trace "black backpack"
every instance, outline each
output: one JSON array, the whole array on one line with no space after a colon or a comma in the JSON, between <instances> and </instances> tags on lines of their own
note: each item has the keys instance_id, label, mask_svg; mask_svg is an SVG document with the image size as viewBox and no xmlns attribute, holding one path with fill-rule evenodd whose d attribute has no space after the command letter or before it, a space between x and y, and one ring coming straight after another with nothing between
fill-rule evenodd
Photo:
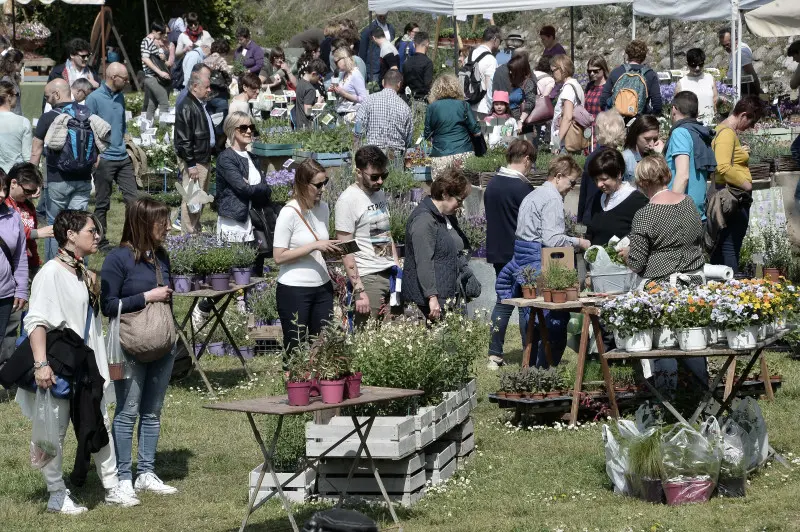
<instances>
[{"instance_id":1,"label":"black backpack","mask_svg":"<svg viewBox=\"0 0 800 532\"><path fill-rule=\"evenodd\" d=\"M479 55L474 61L468 60L461 68L458 73L459 82L463 89L466 101L471 104L477 104L485 95L487 91L481 88L482 80L475 76L476 65L485 57L492 52L486 51Z\"/></svg>"}]
</instances>

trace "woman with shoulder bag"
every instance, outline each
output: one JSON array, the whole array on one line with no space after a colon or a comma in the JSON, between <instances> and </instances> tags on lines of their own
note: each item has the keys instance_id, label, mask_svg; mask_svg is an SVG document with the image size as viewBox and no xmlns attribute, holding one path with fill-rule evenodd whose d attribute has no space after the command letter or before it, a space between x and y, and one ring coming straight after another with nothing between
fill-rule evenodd
<instances>
[{"instance_id":1,"label":"woman with shoulder bag","mask_svg":"<svg viewBox=\"0 0 800 532\"><path fill-rule=\"evenodd\" d=\"M56 257L45 264L39 271L33 281L29 309L24 321L32 352L35 383L39 389L47 390L56 385L57 377L49 363L51 356L47 349L47 334L65 328L83 337L84 342L94 353L98 377L105 380L103 390L107 386L109 375L99 310L99 291L96 275L85 267L83 262L86 257L97 252L102 228L91 213L66 208L58 214L53 225L53 232L59 247ZM105 503L127 507L140 504L132 490L125 490L118 479L114 447L108 436L109 442L92 455L101 482L106 491ZM46 511L68 515L74 515L86 512L87 508L76 504L66 488L62 471L63 452L58 452L52 460L41 468L50 495ZM36 410L36 393L19 387L16 399L24 415L34 421L34 432L40 422ZM57 406L56 415L60 439L62 446L70 421L71 399L51 397ZM109 425L105 397L98 407L103 418L94 420L100 428L101 422L108 431ZM77 461L71 477L74 485L83 485L86 470L77 475ZM102 440L102 434L95 434L93 440ZM80 431L88 430L93 427L80 427ZM78 453L84 452L79 441ZM82 423L90 422L81 416Z\"/></svg>"},{"instance_id":2,"label":"woman with shoulder bag","mask_svg":"<svg viewBox=\"0 0 800 532\"><path fill-rule=\"evenodd\" d=\"M275 227L273 249L274 260L279 267L276 290L277 308L282 325L284 352L289 355L299 343L319 334L325 322L333 318L333 287L323 254L338 254L337 240L330 240L328 227L330 214L328 204L321 199L328 180L325 170L316 160L308 159L297 165L292 198L280 211Z\"/></svg>"},{"instance_id":3,"label":"woman with shoulder bag","mask_svg":"<svg viewBox=\"0 0 800 532\"><path fill-rule=\"evenodd\" d=\"M144 85L147 103L145 109L148 119L152 119L159 107L169 105L169 95L171 84L170 64L168 63L169 51L164 47L163 42L166 30L163 24L157 21L153 21L150 28L150 32L142 41L140 47L144 76Z\"/></svg>"},{"instance_id":4,"label":"woman with shoulder bag","mask_svg":"<svg viewBox=\"0 0 800 532\"><path fill-rule=\"evenodd\" d=\"M263 244L255 241L253 223L251 219L251 209L261 210L269 204L271 195L271 188L264 180L258 168L257 158L246 150L252 142L256 131L249 114L234 112L226 118L223 127L226 136L232 145L219 155L217 163L217 193L216 197L218 206L217 235L222 240L230 242L247 242L262 249ZM253 275L262 276L265 254L259 254L253 269Z\"/></svg>"},{"instance_id":5,"label":"woman with shoulder bag","mask_svg":"<svg viewBox=\"0 0 800 532\"><path fill-rule=\"evenodd\" d=\"M103 263L102 271L101 302L103 314L113 319L120 313L120 342L125 355L128 378L115 382L116 407L113 425L113 435L121 484L127 492L148 491L159 494L174 494L177 489L162 482L153 470L160 429L160 415L174 360L173 348L175 331L171 316L170 261L162 245L170 228L169 207L148 197L141 197L127 208L120 246L110 252ZM133 430L139 417L137 473L135 486L132 482L132 450ZM140 352L141 344L146 341L149 347L147 352ZM141 320L161 312L161 319ZM147 335L140 329L149 328Z\"/></svg>"},{"instance_id":6,"label":"woman with shoulder bag","mask_svg":"<svg viewBox=\"0 0 800 532\"><path fill-rule=\"evenodd\" d=\"M574 73L574 64L568 56L562 54L551 58L551 70L556 83L563 83L555 104L553 122L551 134L551 147L554 153L559 153L563 151L579 151L588 146L588 142L577 142L567 136L576 134L575 129L580 129L576 120L576 109L583 104L585 97L583 89L577 81L572 77ZM581 129L580 135L584 134Z\"/></svg>"}]
</instances>

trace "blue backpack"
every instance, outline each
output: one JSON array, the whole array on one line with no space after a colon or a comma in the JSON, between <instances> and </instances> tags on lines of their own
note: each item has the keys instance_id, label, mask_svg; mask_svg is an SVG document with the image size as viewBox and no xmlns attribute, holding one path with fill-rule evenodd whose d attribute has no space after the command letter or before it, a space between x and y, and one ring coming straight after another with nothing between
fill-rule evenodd
<instances>
[{"instance_id":1,"label":"blue backpack","mask_svg":"<svg viewBox=\"0 0 800 532\"><path fill-rule=\"evenodd\" d=\"M62 108L60 112L71 116L67 123L67 135L65 143L59 155L56 165L60 172L67 173L89 173L97 160L98 152L94 134L89 119L92 113L85 105L73 103Z\"/></svg>"}]
</instances>

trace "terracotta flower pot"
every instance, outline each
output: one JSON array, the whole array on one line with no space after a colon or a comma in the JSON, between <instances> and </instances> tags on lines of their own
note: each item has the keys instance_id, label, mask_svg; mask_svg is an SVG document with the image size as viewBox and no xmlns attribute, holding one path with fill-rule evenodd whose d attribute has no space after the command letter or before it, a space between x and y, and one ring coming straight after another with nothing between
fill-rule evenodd
<instances>
[{"instance_id":1,"label":"terracotta flower pot","mask_svg":"<svg viewBox=\"0 0 800 532\"><path fill-rule=\"evenodd\" d=\"M567 290L552 290L552 303L565 303L567 300Z\"/></svg>"},{"instance_id":2,"label":"terracotta flower pot","mask_svg":"<svg viewBox=\"0 0 800 532\"><path fill-rule=\"evenodd\" d=\"M324 403L329 404L334 404L341 403L344 397L345 383L345 379L331 380L323 380L319 380L320 394Z\"/></svg>"},{"instance_id":3,"label":"terracotta flower pot","mask_svg":"<svg viewBox=\"0 0 800 532\"><path fill-rule=\"evenodd\" d=\"M554 390L550 390L552 391L547 392L546 397L549 398L553 398L562 396L562 394L560 391Z\"/></svg>"},{"instance_id":4,"label":"terracotta flower pot","mask_svg":"<svg viewBox=\"0 0 800 532\"><path fill-rule=\"evenodd\" d=\"M765 268L764 273L764 277L773 282L780 282L780 277L784 274L780 269L776 268Z\"/></svg>"},{"instance_id":5,"label":"terracotta flower pot","mask_svg":"<svg viewBox=\"0 0 800 532\"><path fill-rule=\"evenodd\" d=\"M109 363L108 366L110 379L113 381L121 380L124 379L124 367L125 365L123 361L118 363Z\"/></svg>"},{"instance_id":6,"label":"terracotta flower pot","mask_svg":"<svg viewBox=\"0 0 800 532\"><path fill-rule=\"evenodd\" d=\"M299 382L287 382L286 385L289 405L294 406L304 406L309 404L310 400L311 381L301 381Z\"/></svg>"},{"instance_id":7,"label":"terracotta flower pot","mask_svg":"<svg viewBox=\"0 0 800 532\"><path fill-rule=\"evenodd\" d=\"M518 399L522 398L522 394L520 393L515 392L511 393L506 393L506 398L509 399Z\"/></svg>"},{"instance_id":8,"label":"terracotta flower pot","mask_svg":"<svg viewBox=\"0 0 800 532\"><path fill-rule=\"evenodd\" d=\"M495 395L499 398L506 398L506 392L500 391L496 392L495 391Z\"/></svg>"},{"instance_id":9,"label":"terracotta flower pot","mask_svg":"<svg viewBox=\"0 0 800 532\"><path fill-rule=\"evenodd\" d=\"M577 301L578 299L579 294L578 289L577 287L571 287L566 290L567 301Z\"/></svg>"},{"instance_id":10,"label":"terracotta flower pot","mask_svg":"<svg viewBox=\"0 0 800 532\"><path fill-rule=\"evenodd\" d=\"M536 288L535 286L522 286L522 297L525 299L534 299L537 297Z\"/></svg>"},{"instance_id":11,"label":"terracotta flower pot","mask_svg":"<svg viewBox=\"0 0 800 532\"><path fill-rule=\"evenodd\" d=\"M544 302L551 302L553 301L552 296L552 290L548 288L543 288L542 291Z\"/></svg>"},{"instance_id":12,"label":"terracotta flower pot","mask_svg":"<svg viewBox=\"0 0 800 532\"><path fill-rule=\"evenodd\" d=\"M531 398L538 400L544 399L546 395L546 394L541 392L537 392L532 394L533 397Z\"/></svg>"}]
</instances>

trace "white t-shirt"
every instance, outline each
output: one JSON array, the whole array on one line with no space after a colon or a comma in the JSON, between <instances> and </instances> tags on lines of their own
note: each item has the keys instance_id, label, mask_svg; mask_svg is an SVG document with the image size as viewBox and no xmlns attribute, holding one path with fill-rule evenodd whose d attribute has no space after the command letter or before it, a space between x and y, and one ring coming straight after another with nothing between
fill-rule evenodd
<instances>
[{"instance_id":1,"label":"white t-shirt","mask_svg":"<svg viewBox=\"0 0 800 532\"><path fill-rule=\"evenodd\" d=\"M252 223L248 215L246 222L241 222L222 216L218 216L217 225L217 236L222 240L230 242L246 242L254 240ZM251 159L246 152L242 152L235 150L238 155L247 159L249 164L248 184L252 186L261 183L261 175ZM252 202L249 202L248 209L252 206Z\"/></svg>"},{"instance_id":2,"label":"white t-shirt","mask_svg":"<svg viewBox=\"0 0 800 532\"><path fill-rule=\"evenodd\" d=\"M583 103L585 96L583 89L577 81L573 78L568 78L565 82L558 96L554 109L554 115L551 130L552 131L551 142L552 146L556 148L560 147L559 132L560 119L564 101L570 101L575 106Z\"/></svg>"},{"instance_id":3,"label":"white t-shirt","mask_svg":"<svg viewBox=\"0 0 800 532\"><path fill-rule=\"evenodd\" d=\"M369 195L356 184L352 184L340 195L335 207L335 228L337 232L343 232L353 234L361 250L353 255L360 275L368 275L383 271L393 266L392 243L387 199L383 190L378 191Z\"/></svg>"},{"instance_id":4,"label":"white t-shirt","mask_svg":"<svg viewBox=\"0 0 800 532\"><path fill-rule=\"evenodd\" d=\"M475 76L481 79L481 88L487 92L484 98L477 104L473 106L473 110L480 113L489 114L492 112L492 82L497 66L497 60L488 47L483 44L474 49L469 59L471 61L476 59L484 53L490 52L475 65ZM486 82L487 75L489 79L488 85Z\"/></svg>"},{"instance_id":5,"label":"white t-shirt","mask_svg":"<svg viewBox=\"0 0 800 532\"><path fill-rule=\"evenodd\" d=\"M741 41L741 66L751 65L753 61L751 48L745 43ZM734 70L733 66L734 64L734 60L738 58L738 54L735 46L732 46L731 56L729 60L729 69L727 75L730 78L732 78Z\"/></svg>"},{"instance_id":6,"label":"white t-shirt","mask_svg":"<svg viewBox=\"0 0 800 532\"><path fill-rule=\"evenodd\" d=\"M702 73L700 77L685 76L679 81L681 89L692 92L697 96L699 113L698 119L706 125L710 125L713 121L715 117L714 100L713 102L715 80L711 74L707 73Z\"/></svg>"},{"instance_id":7,"label":"white t-shirt","mask_svg":"<svg viewBox=\"0 0 800 532\"><path fill-rule=\"evenodd\" d=\"M296 200L291 200L281 209L276 222L273 247L277 248L294 249L318 240L329 240L328 223L330 213L328 205L324 202L320 202L309 211L303 211ZM313 251L312 253L289 263L280 264L277 282L289 286L318 287L330 281L325 261L320 251ZM314 230L313 235L295 209L303 213L303 217Z\"/></svg>"}]
</instances>

